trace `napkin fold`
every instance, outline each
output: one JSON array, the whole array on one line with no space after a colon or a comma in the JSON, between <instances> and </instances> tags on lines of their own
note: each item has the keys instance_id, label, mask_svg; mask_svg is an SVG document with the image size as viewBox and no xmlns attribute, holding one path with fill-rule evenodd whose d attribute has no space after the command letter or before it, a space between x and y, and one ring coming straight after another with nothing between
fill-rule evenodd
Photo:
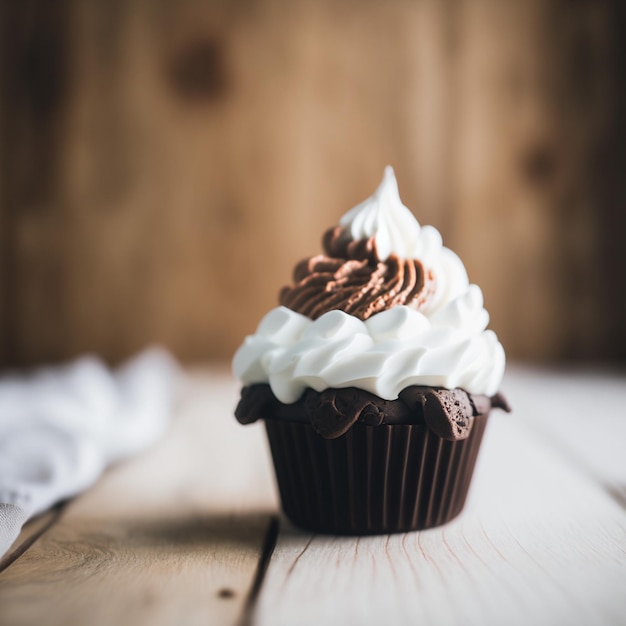
<instances>
[{"instance_id":1,"label":"napkin fold","mask_svg":"<svg viewBox=\"0 0 626 626\"><path fill-rule=\"evenodd\" d=\"M41 368L28 375L6 375L0 377L0 558L8 550L28 518L45 510L57 502L77 494L93 484L108 465L137 453L154 443L165 431L173 406L175 389L179 371L176 363L166 351L151 347L116 370L110 370L96 357L84 357L65 365Z\"/></svg>"}]
</instances>

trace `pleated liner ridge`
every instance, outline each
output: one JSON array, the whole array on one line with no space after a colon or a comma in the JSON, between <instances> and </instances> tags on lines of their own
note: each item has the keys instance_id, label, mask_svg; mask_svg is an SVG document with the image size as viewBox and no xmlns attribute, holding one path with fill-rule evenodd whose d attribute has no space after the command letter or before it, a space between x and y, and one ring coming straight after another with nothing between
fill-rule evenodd
<instances>
[{"instance_id":1,"label":"pleated liner ridge","mask_svg":"<svg viewBox=\"0 0 626 626\"><path fill-rule=\"evenodd\" d=\"M318 435L308 423L269 419L265 420L284 512L294 524L308 530L336 534L382 534L424 529L444 524L459 514L464 505L488 416L478 416L468 438L460 441L447 441L433 433L424 425L393 425L371 426L356 424L342 437L328 441Z\"/></svg>"}]
</instances>

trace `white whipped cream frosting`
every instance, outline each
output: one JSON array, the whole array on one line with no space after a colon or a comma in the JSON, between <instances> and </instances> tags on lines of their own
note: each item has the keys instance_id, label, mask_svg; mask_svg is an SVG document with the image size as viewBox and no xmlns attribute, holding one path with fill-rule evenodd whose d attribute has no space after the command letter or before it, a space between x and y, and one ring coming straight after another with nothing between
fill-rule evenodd
<instances>
[{"instance_id":1,"label":"white whipped cream frosting","mask_svg":"<svg viewBox=\"0 0 626 626\"><path fill-rule=\"evenodd\" d=\"M233 371L243 384L269 383L275 396L283 403L294 403L307 387L320 391L329 388L358 387L388 400L396 399L403 389L412 385L439 386L449 388L461 387L471 393L493 395L498 391L505 368L505 353L494 332L486 329L489 320L480 287L470 284L463 264L457 255L443 246L439 232L431 226L421 227L400 199L392 167L387 167L381 184L373 196L348 212L339 222L355 240L375 237L377 251L382 261L392 254L404 259L417 258L435 277L435 294L420 313L409 306L397 306L372 316L364 321L341 311L329 311L314 321L285 307L276 307L264 317L254 335L248 336L233 358Z\"/></svg>"},{"instance_id":2,"label":"white whipped cream frosting","mask_svg":"<svg viewBox=\"0 0 626 626\"><path fill-rule=\"evenodd\" d=\"M377 252L380 260L386 260L392 253L401 258L419 258L418 253L422 252L421 228L411 212L401 201L398 186L392 166L386 166L384 173L383 180L373 195L346 213L340 220L340 225L348 230L353 240L367 239L375 235Z\"/></svg>"}]
</instances>

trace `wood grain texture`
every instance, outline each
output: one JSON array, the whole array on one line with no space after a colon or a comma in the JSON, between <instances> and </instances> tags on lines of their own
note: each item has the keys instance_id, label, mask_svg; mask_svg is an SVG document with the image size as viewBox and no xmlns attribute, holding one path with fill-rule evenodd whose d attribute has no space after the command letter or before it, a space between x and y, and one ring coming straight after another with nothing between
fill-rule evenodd
<instances>
[{"instance_id":1,"label":"wood grain texture","mask_svg":"<svg viewBox=\"0 0 626 626\"><path fill-rule=\"evenodd\" d=\"M23 553L27 551L34 542L57 522L65 506L65 503L59 503L51 509L43 513L28 521L21 529L18 535L12 544L0 560L0 573L7 568L19 558Z\"/></svg>"},{"instance_id":2,"label":"wood grain texture","mask_svg":"<svg viewBox=\"0 0 626 626\"><path fill-rule=\"evenodd\" d=\"M616 230L623 219L599 190L603 186L597 169L598 159L606 160L607 175L612 161L622 162L615 142L613 158L607 155L607 124L614 114L625 82L611 80L619 64L617 48L611 44L613 23L621 12L611 3L579 3L575 8L559 1L498 2L491 0L471 0L460 3L455 109L456 142L453 158L455 212L450 226L450 243L466 264L471 277L483 287L494 327L504 339L509 354L524 359L600 358L618 354L622 342L613 343L621 332L612 322L613 312L598 313L611 300L620 312L626 300L622 296L607 297L605 280L614 284L626 268L617 269L620 244L601 224L610 216ZM613 260L610 269L605 264L610 256ZM597 324L598 314L606 320Z\"/></svg>"},{"instance_id":3,"label":"wood grain texture","mask_svg":"<svg viewBox=\"0 0 626 626\"><path fill-rule=\"evenodd\" d=\"M568 370L542 369L531 369L520 367L511 367L508 379L508 387L517 407L540 438L552 445L574 465L593 479L597 485L610 493L626 509L626 456L623 451L623 443L626 439L625 403L626 399L626 375L599 366L594 369L573 367Z\"/></svg>"},{"instance_id":4,"label":"wood grain texture","mask_svg":"<svg viewBox=\"0 0 626 626\"><path fill-rule=\"evenodd\" d=\"M626 375L613 372L581 370L540 370L512 366L502 386L515 411L511 416L495 414L489 424L466 508L460 517L442 528L393 536L357 538L318 536L300 532L283 520L278 542L264 578L259 576L257 603L245 603L258 570L266 531L277 506L264 435L258 426L240 427L231 416L238 388L223 366L196 372L182 396L178 414L166 439L145 455L111 469L95 487L70 503L61 519L0 575L0 624L177 624L181 623L310 624L430 624L484 626L509 624L625 626L626 614L623 588L626 577L626 459L621 448L626 436L623 408L626 403Z\"/></svg>"},{"instance_id":5,"label":"wood grain texture","mask_svg":"<svg viewBox=\"0 0 626 626\"><path fill-rule=\"evenodd\" d=\"M386 162L397 163L407 201L415 206L419 193L428 199L420 216L431 222L442 204L434 170L442 170L435 135L446 127L438 109L445 84L436 72L408 72L413 55L440 54L441 12L431 3L379 5L367 2L358 13L350 3L335 6L301 2L290 4L264 0L240 9L224 3L161 3L135 2L112 9L107 4L73 3L71 42L75 88L65 106L64 144L56 153L63 193L48 199L45 211L34 213L18 201L14 244L19 274L14 290L16 359L24 363L57 358L91 348L113 360L154 339L166 343L187 359L230 354L266 310L275 305L279 287L290 280L291 267L298 259L319 249L322 230L376 187ZM222 75L210 96L193 82L193 63L199 64L197 80L208 80L208 73ZM425 119L415 120L412 110L428 108ZM408 140L423 133L431 136L427 142ZM434 95L427 103L420 96L425 88ZM53 288L57 302L46 293Z\"/></svg>"},{"instance_id":6,"label":"wood grain texture","mask_svg":"<svg viewBox=\"0 0 626 626\"><path fill-rule=\"evenodd\" d=\"M298 259L319 251L322 231L374 190L387 163L395 165L403 198L422 222L434 224L467 263L471 279L482 286L493 323L510 355L533 359L626 356L625 299L613 285L626 270L626 254L617 237L624 227L623 140L623 39L616 24L623 10L618 0L567 5L561 0L364 1L258 0L234 3L225 0L166 2L62 2L52 13L44 0L0 6L0 19L9 36L2 38L2 124L5 148L0 171L1 294L0 365L22 365L60 359L92 349L115 361L156 340L187 360L229 355L271 306Z\"/></svg>"},{"instance_id":7,"label":"wood grain texture","mask_svg":"<svg viewBox=\"0 0 626 626\"><path fill-rule=\"evenodd\" d=\"M344 538L305 534L287 526L280 536L257 609L257 624L381 624L512 625L597 624L616 626L626 625L626 605L623 590L626 577L626 508L606 488L606 483L623 487L626 481L626 461L620 447L626 436L626 426L622 418L626 397L625 376L590 376L584 372L575 377L518 369L508 374L504 387L516 412L511 416L495 415L487 430L466 509L458 519L442 528L402 535L362 538Z\"/></svg>"},{"instance_id":8,"label":"wood grain texture","mask_svg":"<svg viewBox=\"0 0 626 626\"><path fill-rule=\"evenodd\" d=\"M57 277L62 270L57 246L63 241L57 238L60 225L55 219L62 204L62 164L59 156L67 142L65 120L69 96L69 2L62 0L54 6L37 0L28 0L23 3L2 3L0 7L0 134L2 141L0 152L0 291L2 324L0 334L0 363L14 363L19 360L21 319L32 307L37 310L39 325L50 334L54 326L61 335L64 329L58 325L63 315L65 294ZM28 227L31 222L37 225L37 231ZM31 281L36 282L37 288L31 288Z\"/></svg>"},{"instance_id":9,"label":"wood grain texture","mask_svg":"<svg viewBox=\"0 0 626 626\"><path fill-rule=\"evenodd\" d=\"M232 406L237 396L233 380L221 370L199 378L187 389L178 416L165 440L147 454L111 469L95 487L70 503L61 520L0 575L0 624L8 624L145 624L236 624L241 617L263 548L263 541L275 507L266 448L259 428L241 429L232 416Z\"/></svg>"}]
</instances>

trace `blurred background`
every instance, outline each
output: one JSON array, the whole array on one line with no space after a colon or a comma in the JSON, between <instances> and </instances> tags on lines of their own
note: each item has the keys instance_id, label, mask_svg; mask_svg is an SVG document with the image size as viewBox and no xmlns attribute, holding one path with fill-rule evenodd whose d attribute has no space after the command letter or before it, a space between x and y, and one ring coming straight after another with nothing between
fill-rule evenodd
<instances>
[{"instance_id":1,"label":"blurred background","mask_svg":"<svg viewBox=\"0 0 626 626\"><path fill-rule=\"evenodd\" d=\"M386 164L395 166L402 198L422 224L434 224L465 263L472 281L481 285L494 327L511 360L541 361L626 361L626 9L623 0L360 0L61 1L0 0L0 366L26 366L95 351L114 363L152 342L161 342L186 362L228 357L276 301L297 259L319 252L322 232L376 189Z\"/></svg>"}]
</instances>

